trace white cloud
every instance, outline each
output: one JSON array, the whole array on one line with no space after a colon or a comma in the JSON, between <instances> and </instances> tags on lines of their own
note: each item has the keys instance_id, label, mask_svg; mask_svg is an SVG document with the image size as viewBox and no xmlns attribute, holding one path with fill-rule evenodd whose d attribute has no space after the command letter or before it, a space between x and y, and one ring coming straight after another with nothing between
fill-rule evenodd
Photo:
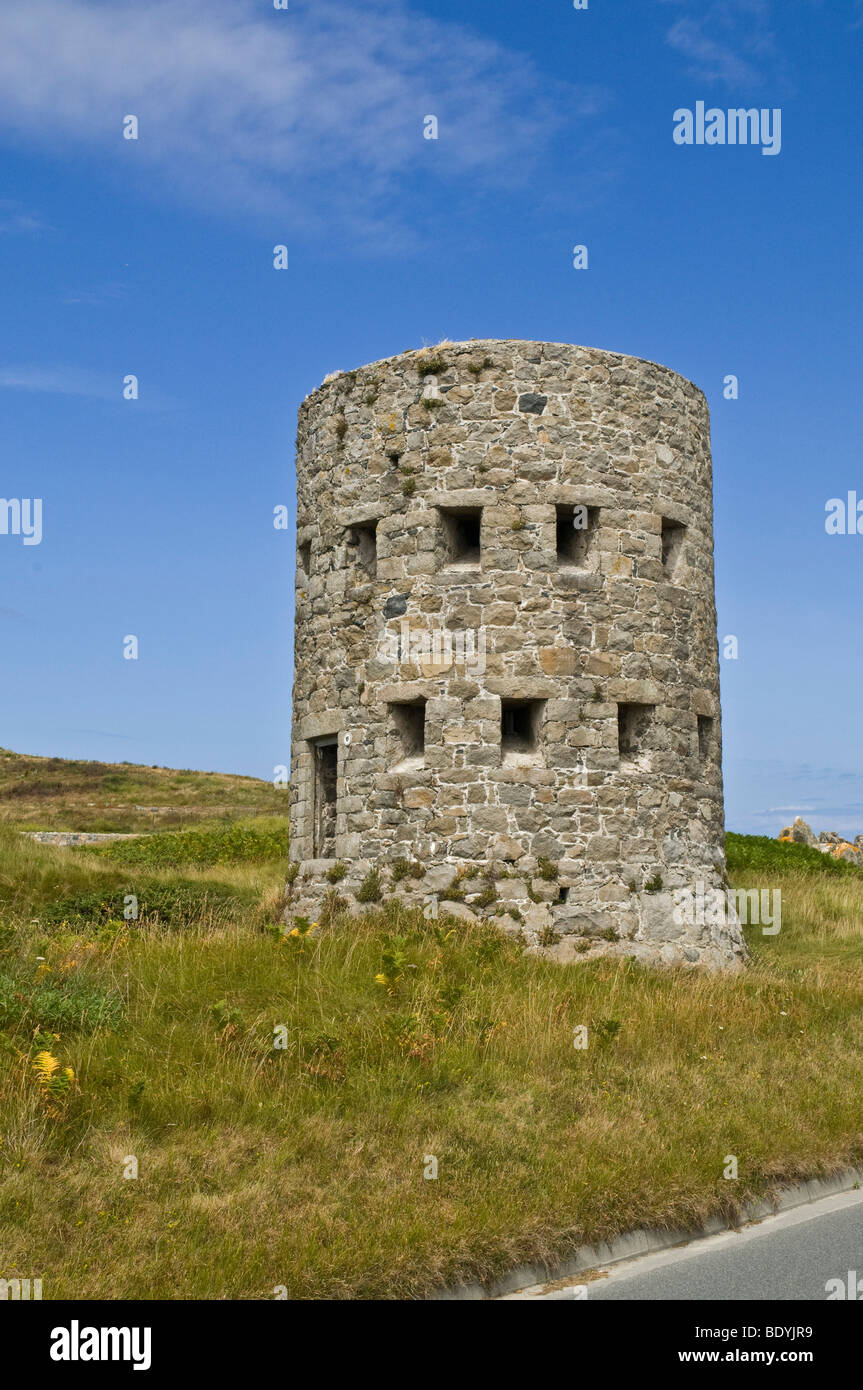
<instances>
[{"instance_id":1,"label":"white cloud","mask_svg":"<svg viewBox=\"0 0 863 1390\"><path fill-rule=\"evenodd\" d=\"M319 227L346 219L360 232L375 233L399 215L402 185L412 177L509 184L537 158L562 124L595 113L603 99L599 90L549 82L525 57L456 24L410 10L404 0L295 0L288 12L242 0L152 0L145 4L97 0L31 0L0 10L0 129L59 153L69 144L110 153L127 177L144 167L196 202L291 215L292 224ZM440 118L440 140L422 139L422 119L430 113ZM140 120L138 142L122 139L122 119L132 113Z\"/></svg>"},{"instance_id":2,"label":"white cloud","mask_svg":"<svg viewBox=\"0 0 863 1390\"><path fill-rule=\"evenodd\" d=\"M709 83L720 83L733 88L761 86L774 68L782 69L771 26L771 0L713 0L707 4L699 2L693 15L689 11L672 24L666 35L666 42L686 60L691 75ZM687 0L665 0L665 3L687 4Z\"/></svg>"},{"instance_id":3,"label":"white cloud","mask_svg":"<svg viewBox=\"0 0 863 1390\"><path fill-rule=\"evenodd\" d=\"M109 402L128 409L132 408L124 401L123 390L124 374L116 374L65 365L0 365L0 390L16 390L34 393L87 398ZM141 385L141 396L133 408L143 412L176 410L181 403L145 379Z\"/></svg>"},{"instance_id":4,"label":"white cloud","mask_svg":"<svg viewBox=\"0 0 863 1390\"><path fill-rule=\"evenodd\" d=\"M43 221L39 215L22 205L18 200L10 199L0 199L0 233L13 234L33 234L52 229Z\"/></svg>"},{"instance_id":5,"label":"white cloud","mask_svg":"<svg viewBox=\"0 0 863 1390\"><path fill-rule=\"evenodd\" d=\"M128 297L128 290L124 285L115 283L107 283L96 287L69 290L61 296L61 302L68 305L80 305L92 307L97 307L124 302Z\"/></svg>"},{"instance_id":6,"label":"white cloud","mask_svg":"<svg viewBox=\"0 0 863 1390\"><path fill-rule=\"evenodd\" d=\"M0 389L16 389L42 393L78 396L107 399L122 399L122 387L112 386L105 377L82 369L62 366L53 367L25 366L0 366Z\"/></svg>"},{"instance_id":7,"label":"white cloud","mask_svg":"<svg viewBox=\"0 0 863 1390\"><path fill-rule=\"evenodd\" d=\"M720 42L704 34L703 21L681 18L669 30L667 37L668 44L688 59L694 74L709 82L720 81L730 85L741 84L751 85L760 79L757 70L734 51L729 44Z\"/></svg>"}]
</instances>

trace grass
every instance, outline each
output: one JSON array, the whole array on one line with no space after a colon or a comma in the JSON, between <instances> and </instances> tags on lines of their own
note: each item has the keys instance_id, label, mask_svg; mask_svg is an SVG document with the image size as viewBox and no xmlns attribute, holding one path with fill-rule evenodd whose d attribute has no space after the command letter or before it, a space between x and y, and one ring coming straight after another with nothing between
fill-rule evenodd
<instances>
[{"instance_id":1,"label":"grass","mask_svg":"<svg viewBox=\"0 0 863 1390\"><path fill-rule=\"evenodd\" d=\"M141 766L127 763L112 764L31 756L0 749L0 822L24 829L126 832L164 828L264 814L279 815L284 807L284 790L254 778L215 773Z\"/></svg>"},{"instance_id":2,"label":"grass","mask_svg":"<svg viewBox=\"0 0 863 1390\"><path fill-rule=\"evenodd\" d=\"M260 929L278 918L285 864L279 859L174 868L27 845L0 834L0 979L0 1092L0 1226L4 1233L0 1277L43 1277L45 1298L270 1298L279 1284L294 1298L419 1297L463 1277L488 1279L526 1259L549 1258L640 1225L683 1226L738 1207L781 1181L830 1172L863 1157L863 872L835 872L797 846L783 847L781 860L748 837L728 837L734 879L740 886L782 888L784 928L778 937L752 936L753 964L736 978L656 971L607 959L564 968L531 956L488 926L424 917L385 900L366 918L286 936ZM230 912L203 898L197 921L188 895L175 923L155 913L132 926L97 909L121 890L150 894L228 892ZM45 1049L75 1075L68 1094L48 1094L33 1057ZM738 1157L739 1181L721 1176L729 1153ZM588 1049L573 1046L577 1026L588 1026ZM139 1159L138 1179L122 1178L130 1155ZM422 1178L430 1155L438 1158L438 1180ZM81 909L58 922L58 900Z\"/></svg>"},{"instance_id":3,"label":"grass","mask_svg":"<svg viewBox=\"0 0 863 1390\"><path fill-rule=\"evenodd\" d=\"M747 836L730 833L726 837L726 850L729 872L735 874L804 872L818 876L846 877L859 882L861 870L854 865L810 847L792 843L785 843L762 836Z\"/></svg>"},{"instance_id":4,"label":"grass","mask_svg":"<svg viewBox=\"0 0 863 1390\"><path fill-rule=\"evenodd\" d=\"M176 832L154 833L133 841L117 841L84 849L84 853L122 864L172 868L192 865L209 867L220 864L253 863L288 859L288 828L286 819L273 817L237 822L227 825Z\"/></svg>"}]
</instances>

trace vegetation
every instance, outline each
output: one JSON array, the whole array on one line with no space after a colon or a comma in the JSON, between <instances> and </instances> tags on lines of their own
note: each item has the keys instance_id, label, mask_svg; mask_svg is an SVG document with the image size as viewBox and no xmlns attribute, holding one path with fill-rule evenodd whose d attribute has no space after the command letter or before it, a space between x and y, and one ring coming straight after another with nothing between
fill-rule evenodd
<instances>
[{"instance_id":1,"label":"vegetation","mask_svg":"<svg viewBox=\"0 0 863 1390\"><path fill-rule=\"evenodd\" d=\"M335 905L331 926L299 919L280 927L286 871L278 837L262 826L260 835L223 840L238 857L202 864L181 831L175 851L132 861L137 841L121 842L110 855L42 847L0 830L0 1277L43 1277L45 1298L270 1298L281 1284L292 1298L421 1296L460 1278L490 1278L524 1260L553 1257L640 1225L685 1226L715 1213L731 1214L779 1182L830 1172L863 1158L863 872L799 847L729 835L733 882L782 890L782 932L770 938L751 928L752 966L736 977L652 970L609 958L560 967L491 927L387 905L351 921ZM738 1156L739 1181L722 1177L727 1154ZM122 916L129 893L142 905L137 921ZM438 1159L438 1179L422 1177L429 1154ZM587 1050L573 1046L577 1026L588 1028ZM253 845L271 844L275 857L260 860ZM123 1177L136 1157L138 1177Z\"/></svg>"},{"instance_id":2,"label":"vegetation","mask_svg":"<svg viewBox=\"0 0 863 1390\"><path fill-rule=\"evenodd\" d=\"M445 372L448 365L442 357L438 356L428 356L419 358L417 362L417 372L421 379L431 375L437 376Z\"/></svg>"},{"instance_id":3,"label":"vegetation","mask_svg":"<svg viewBox=\"0 0 863 1390\"><path fill-rule=\"evenodd\" d=\"M411 860L404 857L399 857L392 861L391 870L391 881L394 886L406 878L423 878L425 871L424 867L420 862Z\"/></svg>"},{"instance_id":4,"label":"vegetation","mask_svg":"<svg viewBox=\"0 0 863 1390\"><path fill-rule=\"evenodd\" d=\"M204 829L152 834L130 841L115 841L83 849L82 853L125 864L175 867L191 865L205 866L239 863L261 863L288 857L288 827L286 819L274 817Z\"/></svg>"},{"instance_id":5,"label":"vegetation","mask_svg":"<svg viewBox=\"0 0 863 1390\"><path fill-rule=\"evenodd\" d=\"M144 766L127 763L110 764L23 755L0 748L0 822L31 830L69 830L103 832L130 832L222 821L257 815L278 815L284 810L285 790L251 777Z\"/></svg>"},{"instance_id":6,"label":"vegetation","mask_svg":"<svg viewBox=\"0 0 863 1390\"><path fill-rule=\"evenodd\" d=\"M365 904L372 904L380 901L383 895L379 869L371 868L366 875L356 894L358 902Z\"/></svg>"},{"instance_id":7,"label":"vegetation","mask_svg":"<svg viewBox=\"0 0 863 1390\"><path fill-rule=\"evenodd\" d=\"M783 842L763 836L747 836L728 832L726 839L726 851L729 873L734 874L752 874L800 872L837 877L850 877L856 881L860 880L861 870L851 863L837 859L814 848L794 843Z\"/></svg>"},{"instance_id":8,"label":"vegetation","mask_svg":"<svg viewBox=\"0 0 863 1390\"><path fill-rule=\"evenodd\" d=\"M467 364L467 371L477 378L481 375L482 371L493 366L492 359L487 356L480 362L471 362Z\"/></svg>"}]
</instances>

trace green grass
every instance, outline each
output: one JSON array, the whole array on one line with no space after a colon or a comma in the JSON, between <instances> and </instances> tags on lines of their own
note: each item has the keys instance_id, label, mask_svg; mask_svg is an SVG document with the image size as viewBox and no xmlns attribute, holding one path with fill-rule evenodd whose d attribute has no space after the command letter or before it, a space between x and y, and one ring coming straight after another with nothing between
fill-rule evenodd
<instances>
[{"instance_id":1,"label":"green grass","mask_svg":"<svg viewBox=\"0 0 863 1390\"><path fill-rule=\"evenodd\" d=\"M0 1226L4 1233L0 1277L43 1277L45 1298L269 1298L282 1283L292 1298L417 1297L461 1278L489 1278L526 1259L550 1258L640 1225L683 1226L738 1207L780 1182L831 1171L863 1157L863 873L834 873L803 852L775 861L748 837L728 837L738 886L782 888L784 930L775 938L752 932L753 965L735 978L652 970L609 959L563 967L529 956L491 928L441 917L436 923L384 901L368 918L285 938L261 930L281 909L282 860L174 868L119 865L109 858L19 845L0 835L0 887L26 874L31 901L16 893L3 904L0 968L19 997L0 1025ZM131 873L142 891L193 891L206 884L237 888L236 915L183 919L110 926L97 904ZM48 1029L51 1054L78 1079L67 1097L46 1101L34 1076L33 1055ZM64 901L93 899L93 919L56 923L56 890ZM739 1182L722 1178L727 1154L738 1156ZM575 1050L573 1029L588 1025L588 1050ZM438 1157L438 1180L422 1179L427 1155ZM129 1155L139 1160L137 1181L121 1176ZM98 1001L110 1001L111 1015L98 1019Z\"/></svg>"},{"instance_id":2,"label":"green grass","mask_svg":"<svg viewBox=\"0 0 863 1390\"><path fill-rule=\"evenodd\" d=\"M785 843L763 836L741 835L729 832L726 836L726 852L729 874L734 875L798 872L843 877L860 878L863 870L852 864L810 847L794 843Z\"/></svg>"},{"instance_id":3,"label":"green grass","mask_svg":"<svg viewBox=\"0 0 863 1390\"><path fill-rule=\"evenodd\" d=\"M166 828L259 815L279 815L285 808L285 790L257 779L226 774L141 766L129 763L112 764L24 755L0 748L0 821L23 829L125 832Z\"/></svg>"},{"instance_id":4,"label":"green grass","mask_svg":"<svg viewBox=\"0 0 863 1390\"><path fill-rule=\"evenodd\" d=\"M92 1031L101 1027L111 1028L118 1024L123 1012L123 1000L121 996L74 978L62 980L57 984L43 982L34 984L28 971L21 968L17 971L0 970L0 1030L23 1029L32 1033L34 1029L61 1029L65 1032Z\"/></svg>"},{"instance_id":5,"label":"green grass","mask_svg":"<svg viewBox=\"0 0 863 1390\"><path fill-rule=\"evenodd\" d=\"M288 858L288 819L273 817L209 828L172 832L155 833L130 841L117 841L82 849L83 853L126 865L174 868L184 866L210 867L215 865L252 864Z\"/></svg>"}]
</instances>

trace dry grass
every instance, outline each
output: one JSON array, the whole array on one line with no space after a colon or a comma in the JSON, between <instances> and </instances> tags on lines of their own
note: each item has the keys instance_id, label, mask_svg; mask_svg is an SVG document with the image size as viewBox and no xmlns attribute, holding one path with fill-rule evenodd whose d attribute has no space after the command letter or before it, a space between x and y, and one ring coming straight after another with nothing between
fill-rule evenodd
<instances>
[{"instance_id":1,"label":"dry grass","mask_svg":"<svg viewBox=\"0 0 863 1390\"><path fill-rule=\"evenodd\" d=\"M784 931L776 938L753 937L754 964L732 980L603 961L563 968L529 956L487 928L424 919L389 905L372 918L282 942L241 920L179 933L146 928L121 931L78 960L66 977L122 997L124 1018L113 1031L68 1030L54 1044L61 1064L73 1066L79 1084L52 1117L34 1087L27 1026L8 1028L3 1062L0 1206L3 1276L43 1277L45 1298L270 1298L279 1284L293 1297L417 1297L461 1278L487 1278L524 1259L548 1258L642 1224L680 1226L737 1206L783 1180L829 1172L863 1156L863 875L829 879L792 871L768 881L783 891ZM34 938L22 921L0 964L32 978L42 953L55 980L71 948L64 937ZM254 880L275 914L279 895L272 867ZM738 1156L739 1181L722 1178L728 1154ZM138 1180L123 1179L123 1163L133 1154L139 1162ZM588 1025L589 1048L575 1050L572 1030ZM423 1180L427 1155L438 1158L438 1180ZM274 1027L284 1024L287 1047L274 1050Z\"/></svg>"},{"instance_id":2,"label":"dry grass","mask_svg":"<svg viewBox=\"0 0 863 1390\"><path fill-rule=\"evenodd\" d=\"M258 779L226 774L141 766L127 763L113 764L31 756L0 749L0 822L31 830L124 831L171 829L190 824L231 821L241 816L282 813L286 800L284 791Z\"/></svg>"}]
</instances>

